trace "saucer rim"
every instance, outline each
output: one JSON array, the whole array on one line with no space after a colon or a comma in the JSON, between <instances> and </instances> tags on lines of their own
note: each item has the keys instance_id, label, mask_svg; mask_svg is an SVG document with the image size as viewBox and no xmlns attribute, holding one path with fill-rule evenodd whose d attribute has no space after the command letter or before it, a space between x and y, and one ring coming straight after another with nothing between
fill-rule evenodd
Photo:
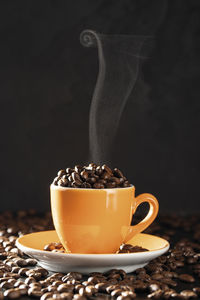
<instances>
[{"instance_id":1,"label":"saucer rim","mask_svg":"<svg viewBox=\"0 0 200 300\"><path fill-rule=\"evenodd\" d=\"M170 247L170 243L166 240L158 236L150 234L142 233L138 233L141 235L146 235L155 237L164 241L167 244L161 248L145 251L129 253L102 253L98 254L90 253L63 253L47 251L30 247L25 246L19 241L24 238L23 237L40 233L51 232L56 232L56 230L50 230L46 231L42 231L26 234L20 237L16 240L16 246L24 252L26 252L22 249L24 249L28 251L34 251L39 254L43 253L48 253L48 255L53 256L57 255L65 257L66 255L69 257L88 257L88 256L96 258L94 257L97 257L102 256L110 258L113 257L117 257L136 256L136 257L141 255L141 254L145 256L147 255L148 257L149 253L150 253L163 250L165 249L167 251Z\"/></svg>"}]
</instances>

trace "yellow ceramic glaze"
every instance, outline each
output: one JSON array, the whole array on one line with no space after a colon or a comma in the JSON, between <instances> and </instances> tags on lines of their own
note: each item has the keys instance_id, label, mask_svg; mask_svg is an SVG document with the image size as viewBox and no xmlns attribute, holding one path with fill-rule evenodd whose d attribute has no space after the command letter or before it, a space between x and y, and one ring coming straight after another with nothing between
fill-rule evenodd
<instances>
[{"instance_id":1,"label":"yellow ceramic glaze","mask_svg":"<svg viewBox=\"0 0 200 300\"><path fill-rule=\"evenodd\" d=\"M66 249L72 253L91 253L95 254L104 253L115 253L121 244L129 240L138 233L142 231L152 223L158 212L158 202L154 196L149 194L141 194L135 198L135 187L108 189L88 189L66 188L51 185L51 206L54 225L59 238ZM133 214L138 206L144 202L148 202L150 206L147 216L138 224L134 226L130 226Z\"/></svg>"}]
</instances>

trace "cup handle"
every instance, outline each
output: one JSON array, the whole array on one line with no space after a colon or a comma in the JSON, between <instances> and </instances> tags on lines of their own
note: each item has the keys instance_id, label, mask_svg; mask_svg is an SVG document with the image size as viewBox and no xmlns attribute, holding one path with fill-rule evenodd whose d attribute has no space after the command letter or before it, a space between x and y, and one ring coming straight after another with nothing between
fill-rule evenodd
<instances>
[{"instance_id":1,"label":"cup handle","mask_svg":"<svg viewBox=\"0 0 200 300\"><path fill-rule=\"evenodd\" d=\"M158 213L159 205L157 200L153 195L146 193L142 194L141 194L135 198L136 202L135 207L133 207L133 211L132 214L134 214L137 208L140 204L144 202L148 202L149 204L149 209L148 213L144 219L139 223L137 225L131 226L130 225L130 230L124 241L124 243L125 243L130 240L133 236L141 232L147 228L154 220L156 217Z\"/></svg>"}]
</instances>

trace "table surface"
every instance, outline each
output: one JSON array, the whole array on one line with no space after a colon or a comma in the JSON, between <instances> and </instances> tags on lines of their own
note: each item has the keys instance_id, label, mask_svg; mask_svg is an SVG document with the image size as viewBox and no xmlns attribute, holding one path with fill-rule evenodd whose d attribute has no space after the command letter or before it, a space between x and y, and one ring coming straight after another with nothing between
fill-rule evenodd
<instances>
[{"instance_id":1,"label":"table surface","mask_svg":"<svg viewBox=\"0 0 200 300\"><path fill-rule=\"evenodd\" d=\"M161 259L157 259L144 268L127 275L130 280L130 275L134 275L132 281L132 287L134 287L136 295L135 299L168 299L165 290L170 289L174 289L173 299L191 299L195 297L200 299L200 215L191 215L179 216L175 214L171 215L161 215L156 220L145 232L163 237L169 241L171 246L169 251L163 255ZM1 255L2 252L8 252L15 248L14 243L11 243L11 249L6 248L9 244L9 240L13 240L17 237L27 233L44 230L51 230L53 227L51 216L49 212L42 214L38 214L33 210L28 211L20 211L13 213L9 211L0 214L0 247L1 266L5 266L8 262L5 261L5 257ZM110 293L95 293L94 295L85 297L88 299L115 299L117 296L111 298ZM111 273L110 277L116 278L117 285L124 285L122 275L114 276L112 275L120 273L116 270ZM151 291L152 284L160 286L160 295L153 295ZM2 274L0 272L0 282L4 275L5 269ZM32 299L26 295L20 299ZM84 276L82 280L86 281L89 276ZM193 289L199 287L195 290L196 294L194 294ZM141 218L137 217L135 223ZM5 292L4 287L0 291ZM39 278L37 281L45 279ZM168 275L173 278L167 278ZM26 279L23 276L21 280ZM9 274L13 271L10 269ZM187 290L186 293L181 291ZM124 299L132 299L126 297ZM121 300L123 297L117 299ZM52 275L51 272L48 276ZM188 276L189 273L192 277ZM83 300L84 298L79 297ZM141 286L142 282L143 288Z\"/></svg>"}]
</instances>

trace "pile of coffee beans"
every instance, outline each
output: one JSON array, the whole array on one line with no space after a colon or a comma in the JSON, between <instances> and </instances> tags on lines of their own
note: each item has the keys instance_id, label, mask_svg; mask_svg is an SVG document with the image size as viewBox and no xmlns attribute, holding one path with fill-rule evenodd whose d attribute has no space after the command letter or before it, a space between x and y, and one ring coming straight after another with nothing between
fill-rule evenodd
<instances>
[{"instance_id":1,"label":"pile of coffee beans","mask_svg":"<svg viewBox=\"0 0 200 300\"><path fill-rule=\"evenodd\" d=\"M122 244L119 249L116 253L118 254L127 253L131 253L142 252L149 251L148 249L138 246L134 246L130 244ZM63 243L57 242L52 242L44 246L44 250L47 251L61 253L67 253L62 244Z\"/></svg>"},{"instance_id":2,"label":"pile of coffee beans","mask_svg":"<svg viewBox=\"0 0 200 300\"><path fill-rule=\"evenodd\" d=\"M113 170L106 165L105 164L101 166L91 163L87 166L83 166L77 165L73 168L68 168L61 170L57 173L57 177L53 180L53 184L64 187L83 188L103 189L106 188L121 188L130 187L131 185L124 175L118 168L114 168Z\"/></svg>"},{"instance_id":3,"label":"pile of coffee beans","mask_svg":"<svg viewBox=\"0 0 200 300\"><path fill-rule=\"evenodd\" d=\"M8 211L0 214L0 299L15 299L20 298L24 299L39 298L42 300L50 299L85 300L110 300L114 299L118 300L145 299L200 299L200 216L193 216L187 217L174 215L161 216L148 228L146 232L160 236L170 241L171 247L169 251L163 255L153 260L143 268L138 269L134 272L129 274L120 269L113 269L103 273L98 272L92 273L86 276L78 272L70 272L67 274L49 272L45 269L40 267L35 259L30 258L25 255L17 248L15 244L17 237L30 232L53 229L52 221L50 213L38 214L31 209L30 211L21 211L14 213ZM59 248L59 244L50 246L49 251L51 251L53 246ZM125 250L128 245L122 245L120 250Z\"/></svg>"}]
</instances>

